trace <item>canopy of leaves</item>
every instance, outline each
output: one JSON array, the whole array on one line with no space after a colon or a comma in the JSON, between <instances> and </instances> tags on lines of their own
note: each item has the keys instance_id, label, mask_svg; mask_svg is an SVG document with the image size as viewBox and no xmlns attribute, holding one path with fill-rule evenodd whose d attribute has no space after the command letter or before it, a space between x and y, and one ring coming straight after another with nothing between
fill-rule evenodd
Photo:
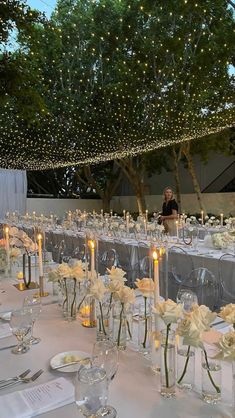
<instances>
[{"instance_id":1,"label":"canopy of leaves","mask_svg":"<svg viewBox=\"0 0 235 418\"><path fill-rule=\"evenodd\" d=\"M166 0L102 0L98 1L82 0L60 0L50 22L36 25L30 35L25 31L20 32L19 41L23 55L16 54L16 59L24 61L22 76L26 73L29 78L26 83L31 93L26 99L26 112L20 112L25 103L17 107L16 93L8 96L0 114L1 154L0 165L6 167L39 169L83 163L92 163L147 151L215 132L235 122L234 107L234 79L227 69L234 55L235 35L235 26L232 12L228 9L228 0L199 0L195 3L190 1ZM30 114L27 109L27 101L33 101L34 94L41 98Z\"/></svg>"}]
</instances>

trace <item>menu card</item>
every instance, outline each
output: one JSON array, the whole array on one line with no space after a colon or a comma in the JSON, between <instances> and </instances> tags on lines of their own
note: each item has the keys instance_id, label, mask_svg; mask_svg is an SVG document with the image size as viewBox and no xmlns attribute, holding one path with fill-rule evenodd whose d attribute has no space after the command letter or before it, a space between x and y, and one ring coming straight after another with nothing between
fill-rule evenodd
<instances>
[{"instance_id":1,"label":"menu card","mask_svg":"<svg viewBox=\"0 0 235 418\"><path fill-rule=\"evenodd\" d=\"M59 378L21 391L0 396L0 414L1 418L30 418L51 410L61 407L74 401L74 385L64 378Z\"/></svg>"},{"instance_id":2,"label":"menu card","mask_svg":"<svg viewBox=\"0 0 235 418\"><path fill-rule=\"evenodd\" d=\"M12 332L10 327L8 323L4 324L0 324L0 338L4 338L12 335Z\"/></svg>"}]
</instances>

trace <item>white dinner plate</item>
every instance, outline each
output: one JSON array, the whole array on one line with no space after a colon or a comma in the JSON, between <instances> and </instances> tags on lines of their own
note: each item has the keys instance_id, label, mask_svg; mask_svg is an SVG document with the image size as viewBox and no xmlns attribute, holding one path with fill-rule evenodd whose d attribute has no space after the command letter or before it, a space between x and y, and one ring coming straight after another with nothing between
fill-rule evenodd
<instances>
[{"instance_id":1,"label":"white dinner plate","mask_svg":"<svg viewBox=\"0 0 235 418\"><path fill-rule=\"evenodd\" d=\"M0 319L7 321L10 321L11 317L11 311L9 312L5 312L0 314Z\"/></svg>"},{"instance_id":2,"label":"white dinner plate","mask_svg":"<svg viewBox=\"0 0 235 418\"><path fill-rule=\"evenodd\" d=\"M63 352L59 353L53 357L50 361L50 365L52 369L56 368L58 366L65 364L65 357L70 356L75 356L77 360L89 357L89 354L85 352L79 351L66 351L68 352ZM56 369L60 372L62 372L69 373L78 371L81 365L82 364L78 363L60 369ZM74 360L69 360L71 361L66 361L69 362Z\"/></svg>"}]
</instances>

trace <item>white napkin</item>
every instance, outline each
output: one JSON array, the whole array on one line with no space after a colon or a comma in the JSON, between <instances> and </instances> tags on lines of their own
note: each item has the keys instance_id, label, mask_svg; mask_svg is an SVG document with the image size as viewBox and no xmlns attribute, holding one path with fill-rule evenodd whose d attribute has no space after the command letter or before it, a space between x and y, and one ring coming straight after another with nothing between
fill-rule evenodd
<instances>
[{"instance_id":1,"label":"white napkin","mask_svg":"<svg viewBox=\"0 0 235 418\"><path fill-rule=\"evenodd\" d=\"M12 336L12 332L10 328L9 324L1 324L0 327L0 338L4 338L10 336Z\"/></svg>"},{"instance_id":2,"label":"white napkin","mask_svg":"<svg viewBox=\"0 0 235 418\"><path fill-rule=\"evenodd\" d=\"M74 400L74 385L62 377L43 384L37 385L31 388L16 392L4 395L0 397L0 418L30 418L52 410L73 402Z\"/></svg>"}]
</instances>

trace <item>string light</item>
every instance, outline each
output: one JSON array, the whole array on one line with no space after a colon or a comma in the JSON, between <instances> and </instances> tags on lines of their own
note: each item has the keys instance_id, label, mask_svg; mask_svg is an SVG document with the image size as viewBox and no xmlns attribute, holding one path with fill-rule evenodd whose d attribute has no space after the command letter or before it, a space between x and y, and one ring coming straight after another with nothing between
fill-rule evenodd
<instances>
[{"instance_id":1,"label":"string light","mask_svg":"<svg viewBox=\"0 0 235 418\"><path fill-rule=\"evenodd\" d=\"M15 100L7 96L0 117L0 166L4 168L35 169L44 169L70 165L99 162L133 155L180 142L199 138L222 130L235 124L234 94L234 79L225 69L230 65L235 31L221 33L220 17L225 13L222 8L214 13L213 18L200 2L193 6L183 0L179 12L167 9L164 1L156 9L141 5L126 5L125 17L120 7L113 12L112 7L93 1L89 14L82 9L81 2L73 1L71 5L60 3L51 20L41 27L27 39L28 53L21 54L30 73L35 70L35 85L43 100L30 126L26 125L17 114ZM218 41L224 48L218 48ZM190 25L188 17L192 17Z\"/></svg>"}]
</instances>

